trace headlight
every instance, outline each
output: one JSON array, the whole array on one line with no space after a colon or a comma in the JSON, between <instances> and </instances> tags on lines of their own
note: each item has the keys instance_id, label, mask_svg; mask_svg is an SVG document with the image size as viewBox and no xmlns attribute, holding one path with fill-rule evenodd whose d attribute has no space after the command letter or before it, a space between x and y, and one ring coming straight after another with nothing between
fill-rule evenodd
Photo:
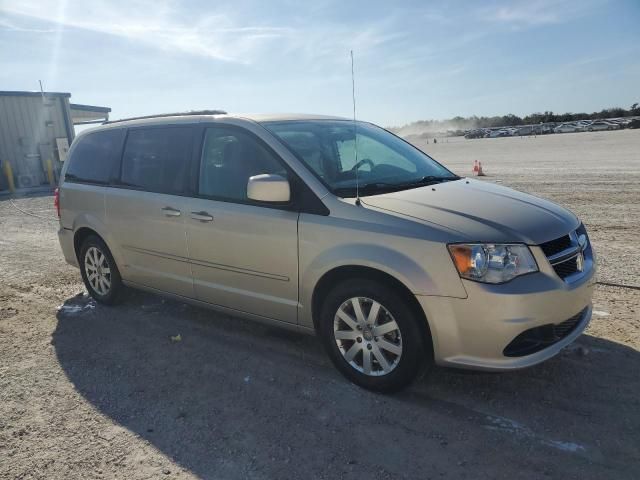
<instances>
[{"instance_id":1,"label":"headlight","mask_svg":"<svg viewBox=\"0 0 640 480\"><path fill-rule=\"evenodd\" d=\"M495 284L506 282L518 276L538 271L537 263L527 246L522 244L450 244L448 248L455 265L461 277L476 281Z\"/></svg>"}]
</instances>

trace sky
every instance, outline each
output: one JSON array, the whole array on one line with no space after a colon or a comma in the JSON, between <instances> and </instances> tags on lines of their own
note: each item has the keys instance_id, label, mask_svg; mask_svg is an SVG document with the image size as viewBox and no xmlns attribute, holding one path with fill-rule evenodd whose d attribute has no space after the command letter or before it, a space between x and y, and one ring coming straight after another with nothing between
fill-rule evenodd
<instances>
[{"instance_id":1,"label":"sky","mask_svg":"<svg viewBox=\"0 0 640 480\"><path fill-rule=\"evenodd\" d=\"M295 112L353 116L350 51L354 50L357 117L386 126L397 126L421 119L446 119L454 116L524 114L540 111L588 112L640 102L640 0L415 1L285 0L204 0L188 1L166 0L0 0L0 90L37 90L41 79L47 91L71 92L72 102L112 107L111 119L176 111L222 109L231 112Z\"/></svg>"}]
</instances>

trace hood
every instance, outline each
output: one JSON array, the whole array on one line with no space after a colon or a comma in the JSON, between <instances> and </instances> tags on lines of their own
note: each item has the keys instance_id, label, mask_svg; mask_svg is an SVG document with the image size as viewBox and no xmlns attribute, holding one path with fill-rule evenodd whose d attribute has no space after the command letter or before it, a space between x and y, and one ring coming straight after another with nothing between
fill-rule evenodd
<instances>
[{"instance_id":1,"label":"hood","mask_svg":"<svg viewBox=\"0 0 640 480\"><path fill-rule=\"evenodd\" d=\"M448 228L457 231L465 241L490 242L500 243L519 242L536 245L562 236L579 227L579 221L576 216L566 209L546 200L487 182L464 178L459 180L412 189L361 198L361 202L366 205Z\"/></svg>"}]
</instances>

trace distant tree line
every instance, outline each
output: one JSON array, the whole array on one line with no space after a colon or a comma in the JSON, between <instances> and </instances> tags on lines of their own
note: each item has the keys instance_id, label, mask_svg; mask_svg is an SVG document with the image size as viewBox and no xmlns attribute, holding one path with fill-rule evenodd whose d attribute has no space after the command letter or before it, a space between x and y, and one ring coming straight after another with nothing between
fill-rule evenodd
<instances>
[{"instance_id":1,"label":"distant tree line","mask_svg":"<svg viewBox=\"0 0 640 480\"><path fill-rule=\"evenodd\" d=\"M556 114L550 110L543 113L533 113L522 117L512 114L491 117L481 116L462 117L457 116L449 120L429 120L419 121L400 127L391 128L392 131L407 134L429 131L443 131L453 129L460 129L465 130L477 128L487 128L526 125L553 122L568 122L586 119L595 119L614 118L634 116L640 116L640 103L634 103L628 110L620 107L604 109L600 111L591 113L572 113Z\"/></svg>"}]
</instances>

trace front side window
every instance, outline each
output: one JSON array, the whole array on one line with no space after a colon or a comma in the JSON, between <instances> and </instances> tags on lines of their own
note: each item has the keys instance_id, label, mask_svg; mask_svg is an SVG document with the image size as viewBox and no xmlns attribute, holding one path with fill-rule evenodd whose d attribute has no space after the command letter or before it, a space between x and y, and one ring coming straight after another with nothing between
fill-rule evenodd
<instances>
[{"instance_id":1,"label":"front side window","mask_svg":"<svg viewBox=\"0 0 640 480\"><path fill-rule=\"evenodd\" d=\"M455 180L459 178L427 155L383 129L367 123L342 120L318 120L314 121L299 121L265 122L264 126L273 133L317 176L337 195L345 197L353 197L356 193L356 182L364 195L417 187L433 182Z\"/></svg>"},{"instance_id":2,"label":"front side window","mask_svg":"<svg viewBox=\"0 0 640 480\"><path fill-rule=\"evenodd\" d=\"M243 201L247 200L247 184L251 176L263 174L279 174L286 178L287 174L285 169L277 158L251 135L237 128L219 127L211 127L206 130L200 167L199 182L199 194L204 196L223 199Z\"/></svg>"},{"instance_id":3,"label":"front side window","mask_svg":"<svg viewBox=\"0 0 640 480\"><path fill-rule=\"evenodd\" d=\"M68 181L85 183L108 184L121 150L124 129L111 129L88 134L80 138L78 143L73 150L65 176Z\"/></svg>"},{"instance_id":4,"label":"front side window","mask_svg":"<svg viewBox=\"0 0 640 480\"><path fill-rule=\"evenodd\" d=\"M137 129L130 130L127 139L123 156L121 179L123 185L142 189L147 191L171 194L180 194L184 192L185 177L187 173L191 149L192 130L187 127L163 127L161 128Z\"/></svg>"}]
</instances>

